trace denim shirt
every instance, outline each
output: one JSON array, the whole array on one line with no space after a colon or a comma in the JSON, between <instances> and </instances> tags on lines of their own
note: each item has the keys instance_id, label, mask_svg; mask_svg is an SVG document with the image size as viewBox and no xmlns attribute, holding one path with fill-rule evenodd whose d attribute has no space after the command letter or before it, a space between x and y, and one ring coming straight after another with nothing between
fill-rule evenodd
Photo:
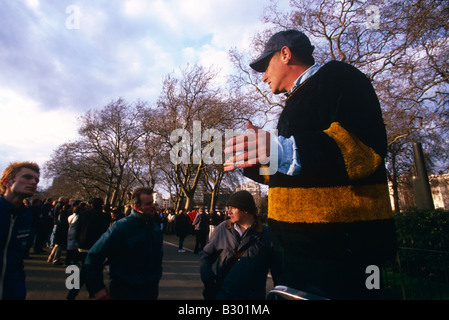
<instances>
[{"instance_id":1,"label":"denim shirt","mask_svg":"<svg viewBox=\"0 0 449 320\"><path fill-rule=\"evenodd\" d=\"M295 140L293 136L287 138L282 136L277 136L271 133L271 147L277 147L278 161L278 167L277 171L284 174L293 176L299 174L301 167L298 150ZM287 97L292 94L294 90L312 76L322 67L318 64L314 64L299 76L294 85L289 92L285 93Z\"/></svg>"}]
</instances>

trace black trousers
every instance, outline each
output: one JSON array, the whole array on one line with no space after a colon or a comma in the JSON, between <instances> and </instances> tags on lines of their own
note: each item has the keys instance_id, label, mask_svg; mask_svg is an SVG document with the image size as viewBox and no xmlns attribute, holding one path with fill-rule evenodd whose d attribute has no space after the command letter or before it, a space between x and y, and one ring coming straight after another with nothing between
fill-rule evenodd
<instances>
[{"instance_id":1,"label":"black trousers","mask_svg":"<svg viewBox=\"0 0 449 320\"><path fill-rule=\"evenodd\" d=\"M198 253L199 252L203 249L207 242L208 234L208 230L206 231L199 230L201 231L196 231L196 241L195 246L194 253Z\"/></svg>"}]
</instances>

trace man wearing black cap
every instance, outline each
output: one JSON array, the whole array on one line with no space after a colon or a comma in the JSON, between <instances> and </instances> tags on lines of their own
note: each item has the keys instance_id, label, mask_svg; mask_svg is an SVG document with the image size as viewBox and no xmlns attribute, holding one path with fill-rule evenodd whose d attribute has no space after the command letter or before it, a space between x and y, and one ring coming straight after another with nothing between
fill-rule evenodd
<instances>
[{"instance_id":1,"label":"man wearing black cap","mask_svg":"<svg viewBox=\"0 0 449 320\"><path fill-rule=\"evenodd\" d=\"M385 260L394 256L396 242L393 217L389 197L384 160L387 150L387 139L379 102L369 79L353 66L337 61L331 61L322 66L315 64L312 54L314 48L304 34L296 30L287 30L274 34L268 41L262 54L250 64L253 69L264 74L263 79L275 94L286 93L285 107L280 115L277 128L278 136L265 132L248 122L247 127L257 132L257 137L269 134L268 143L237 143L240 139L236 138L229 141L225 153L232 155L224 166L226 171L242 168L246 176L256 181L269 184L268 217L269 227L274 239L282 247L286 281L284 285L333 299L361 299L378 297L380 290L366 285L368 266L380 266ZM269 175L260 175L260 156L277 154L277 171ZM234 156L235 150L242 150L245 146L246 153ZM236 166L236 161L245 161Z\"/></svg>"},{"instance_id":2,"label":"man wearing black cap","mask_svg":"<svg viewBox=\"0 0 449 320\"><path fill-rule=\"evenodd\" d=\"M259 57L250 64L253 69L259 72L265 72L263 81L268 83L273 93L278 94L282 92L289 94L298 86L320 69L320 65L316 64L312 55L314 48L307 37L301 32L294 30L290 30L279 33L268 41L264 51ZM284 69L279 66L280 64L288 67ZM273 65L269 66L270 62Z\"/></svg>"},{"instance_id":3,"label":"man wearing black cap","mask_svg":"<svg viewBox=\"0 0 449 320\"><path fill-rule=\"evenodd\" d=\"M206 299L235 299L244 300L264 299L266 294L265 290L268 271L270 270L276 286L279 282L281 275L280 257L272 241L267 227L262 225L257 215L257 209L253 197L248 191L243 190L232 194L227 203L229 209L230 219L221 223L214 229L209 242L200 254L200 262L201 278L205 287L203 294ZM217 262L215 271L213 265Z\"/></svg>"}]
</instances>

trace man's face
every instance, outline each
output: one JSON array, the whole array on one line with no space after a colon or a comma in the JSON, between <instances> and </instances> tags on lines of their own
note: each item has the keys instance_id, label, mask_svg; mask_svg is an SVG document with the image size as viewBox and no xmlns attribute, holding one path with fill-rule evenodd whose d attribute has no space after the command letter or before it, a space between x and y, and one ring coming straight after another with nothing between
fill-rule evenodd
<instances>
[{"instance_id":1,"label":"man's face","mask_svg":"<svg viewBox=\"0 0 449 320\"><path fill-rule=\"evenodd\" d=\"M22 197L27 198L33 196L37 188L39 180L39 174L36 172L28 168L21 168L14 178L8 182L8 189L12 192L21 196Z\"/></svg>"},{"instance_id":2,"label":"man's face","mask_svg":"<svg viewBox=\"0 0 449 320\"><path fill-rule=\"evenodd\" d=\"M239 224L243 220L245 216L245 212L244 212L237 208L230 206L229 205L228 211L230 219L231 222Z\"/></svg>"},{"instance_id":3,"label":"man's face","mask_svg":"<svg viewBox=\"0 0 449 320\"><path fill-rule=\"evenodd\" d=\"M267 68L265 72L262 80L270 86L271 90L274 94L278 94L283 92L287 92L291 89L286 86L285 82L286 74L288 70L286 66L285 56L282 51L274 53L269 62Z\"/></svg>"},{"instance_id":4,"label":"man's face","mask_svg":"<svg viewBox=\"0 0 449 320\"><path fill-rule=\"evenodd\" d=\"M146 216L150 216L154 215L155 212L154 199L152 194L141 194L140 197L141 202L140 206L135 205L135 210L140 213Z\"/></svg>"}]
</instances>

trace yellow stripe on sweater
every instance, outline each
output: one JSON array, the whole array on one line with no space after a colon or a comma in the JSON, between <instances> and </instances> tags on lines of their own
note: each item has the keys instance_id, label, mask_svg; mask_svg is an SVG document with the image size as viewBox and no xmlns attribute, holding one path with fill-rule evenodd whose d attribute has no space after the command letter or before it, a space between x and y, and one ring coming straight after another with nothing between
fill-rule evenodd
<instances>
[{"instance_id":1,"label":"yellow stripe on sweater","mask_svg":"<svg viewBox=\"0 0 449 320\"><path fill-rule=\"evenodd\" d=\"M341 152L344 159L347 172L350 180L360 179L368 176L375 172L382 161L382 158L371 148L362 143L357 137L346 130L338 122L334 122L328 129L323 131L328 135L336 142Z\"/></svg>"},{"instance_id":2,"label":"yellow stripe on sweater","mask_svg":"<svg viewBox=\"0 0 449 320\"><path fill-rule=\"evenodd\" d=\"M340 222L347 223L361 221L368 221L393 218L387 185L369 185L367 186L345 186L321 188L291 188L281 187L269 188L268 217L278 221L292 223L336 223Z\"/></svg>"}]
</instances>

